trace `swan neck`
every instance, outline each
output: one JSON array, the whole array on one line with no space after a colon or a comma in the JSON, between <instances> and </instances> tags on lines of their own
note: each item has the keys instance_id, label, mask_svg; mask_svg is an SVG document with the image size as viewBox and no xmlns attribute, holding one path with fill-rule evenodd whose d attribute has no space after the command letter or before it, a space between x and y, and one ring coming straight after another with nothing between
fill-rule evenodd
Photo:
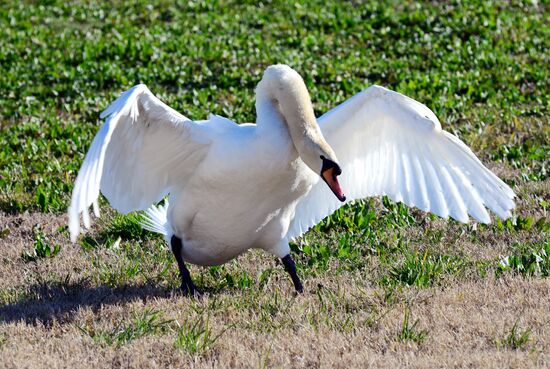
<instances>
[{"instance_id":1,"label":"swan neck","mask_svg":"<svg viewBox=\"0 0 550 369\"><path fill-rule=\"evenodd\" d=\"M332 149L327 144L317 123L308 91L303 80L299 74L289 67L276 65L268 68L257 88L257 110L258 118L266 114L273 116L274 112L281 118L289 133L292 141L299 155L310 168L317 171L317 166L320 154L327 153L332 153Z\"/></svg>"}]
</instances>

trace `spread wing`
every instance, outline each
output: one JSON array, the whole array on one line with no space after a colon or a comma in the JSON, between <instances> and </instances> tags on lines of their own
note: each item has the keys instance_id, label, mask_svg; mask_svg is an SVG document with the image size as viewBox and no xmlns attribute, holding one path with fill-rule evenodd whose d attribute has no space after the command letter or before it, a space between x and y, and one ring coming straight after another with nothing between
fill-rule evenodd
<instances>
[{"instance_id":1,"label":"spread wing","mask_svg":"<svg viewBox=\"0 0 550 369\"><path fill-rule=\"evenodd\" d=\"M93 204L94 212L99 217L97 201L100 191L104 194L114 208L124 213L137 210L145 210L153 203L159 201L175 187L182 186L203 158L209 145L208 137L204 133L202 127L169 107L153 95L145 85L138 85L124 93L101 114L101 118L106 118L105 123L95 136L76 179L69 210L69 227L73 243L80 232L80 215L82 214L84 225L88 228L90 223L88 209Z\"/></svg>"},{"instance_id":2,"label":"spread wing","mask_svg":"<svg viewBox=\"0 0 550 369\"><path fill-rule=\"evenodd\" d=\"M510 217L515 195L511 188L485 167L470 149L457 137L441 129L440 123L434 113L424 105L403 95L378 86L371 86L320 117L318 121L325 138L335 151L343 171L339 179L349 200L386 195L393 200L433 213L445 218L449 216L461 222L468 222L468 214L483 223L491 223L486 207L504 219ZM287 239L297 237L342 205L322 181L314 185L311 191L297 206L295 217L290 226Z\"/></svg>"}]
</instances>

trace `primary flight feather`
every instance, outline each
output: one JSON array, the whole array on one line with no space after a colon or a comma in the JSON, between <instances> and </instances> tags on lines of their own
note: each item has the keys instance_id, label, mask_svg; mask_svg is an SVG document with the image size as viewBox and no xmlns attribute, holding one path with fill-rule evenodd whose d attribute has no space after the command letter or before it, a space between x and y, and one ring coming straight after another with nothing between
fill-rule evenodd
<instances>
[{"instance_id":1,"label":"primary flight feather","mask_svg":"<svg viewBox=\"0 0 550 369\"><path fill-rule=\"evenodd\" d=\"M69 210L69 227L73 243L80 232L80 215L85 226L90 227L88 208L93 205L95 215L99 216L97 201L100 190L115 209L125 213L148 209L143 227L164 234L178 263L184 292L198 294L184 262L202 265L222 264L251 248L260 248L281 258L298 291L302 290L288 243L340 207L346 200L385 195L396 201L466 223L469 215L484 223L490 223L489 209L502 218L509 218L514 205L514 192L480 162L473 152L457 137L443 130L435 114L424 105L403 95L378 86L369 87L317 119L314 115L309 93L300 75L285 64L268 67L256 90L257 124L239 124L213 114L207 121L192 121L164 104L143 85L136 86L124 93L101 114L107 120L94 139L77 177ZM167 196L168 200L162 208L153 205Z\"/></svg>"}]
</instances>

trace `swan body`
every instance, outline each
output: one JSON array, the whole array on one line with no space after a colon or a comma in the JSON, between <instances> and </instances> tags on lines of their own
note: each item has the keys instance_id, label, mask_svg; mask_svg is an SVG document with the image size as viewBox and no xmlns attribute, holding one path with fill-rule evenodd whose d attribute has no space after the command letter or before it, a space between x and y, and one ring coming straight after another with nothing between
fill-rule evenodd
<instances>
[{"instance_id":1,"label":"swan body","mask_svg":"<svg viewBox=\"0 0 550 369\"><path fill-rule=\"evenodd\" d=\"M185 260L197 265L214 265L223 263L234 258L250 248L260 248L282 257L289 253L288 243L279 242L286 233L297 202L318 180L317 176L299 160L291 142L283 133L258 130L254 125L238 125L233 123L213 138L208 152L183 191L171 193L168 214L173 233L181 237L184 245L183 256ZM212 116L207 125L219 124L219 117Z\"/></svg>"},{"instance_id":2,"label":"swan body","mask_svg":"<svg viewBox=\"0 0 550 369\"><path fill-rule=\"evenodd\" d=\"M285 64L268 67L256 90L257 124L239 124L214 114L204 121L192 121L165 105L143 85L136 86L124 93L101 114L106 122L94 139L77 177L69 210L69 227L73 243L79 234L81 216L86 227L91 226L87 208L91 206L99 217L97 201L100 190L116 209L124 213L147 209L145 228L164 234L182 270L183 261L201 265L221 264L252 248L259 248L282 258L297 287L301 288L290 257L289 240L299 236L346 201L342 188L347 189L347 200L383 195L444 217L450 216L462 222L468 222L468 213L483 223L491 222L487 207L503 218L509 217L514 206L512 190L484 166L462 141L442 129L436 115L425 106L405 96L378 86L372 86L316 119L307 89L300 75ZM167 204L158 208L153 205L167 196Z\"/></svg>"}]
</instances>

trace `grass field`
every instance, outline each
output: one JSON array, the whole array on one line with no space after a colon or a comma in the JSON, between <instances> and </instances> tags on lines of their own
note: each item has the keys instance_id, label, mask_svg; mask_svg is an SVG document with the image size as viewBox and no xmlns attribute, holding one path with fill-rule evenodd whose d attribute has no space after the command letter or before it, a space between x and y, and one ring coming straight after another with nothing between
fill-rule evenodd
<instances>
[{"instance_id":1,"label":"grass field","mask_svg":"<svg viewBox=\"0 0 550 369\"><path fill-rule=\"evenodd\" d=\"M0 6L0 368L106 367L272 368L427 367L550 368L550 181L549 176L550 14L547 1L354 2L326 1L299 3L280 1L253 2L143 1L104 3L81 1L5 1ZM297 296L283 267L267 254L254 250L221 267L190 268L199 287L208 292L201 301L179 295L177 267L161 238L138 228L136 215L119 216L102 200L103 215L76 245L69 242L66 211L76 173L99 125L99 113L123 91L141 81L168 104L193 119L204 119L210 111L241 122L254 121L254 88L266 66L276 62L288 63L304 76L318 115L375 82L424 102L439 116L443 127L462 138L518 195L514 217L487 225L447 221L384 199L370 199L345 206L292 245L306 293Z\"/></svg>"}]
</instances>

